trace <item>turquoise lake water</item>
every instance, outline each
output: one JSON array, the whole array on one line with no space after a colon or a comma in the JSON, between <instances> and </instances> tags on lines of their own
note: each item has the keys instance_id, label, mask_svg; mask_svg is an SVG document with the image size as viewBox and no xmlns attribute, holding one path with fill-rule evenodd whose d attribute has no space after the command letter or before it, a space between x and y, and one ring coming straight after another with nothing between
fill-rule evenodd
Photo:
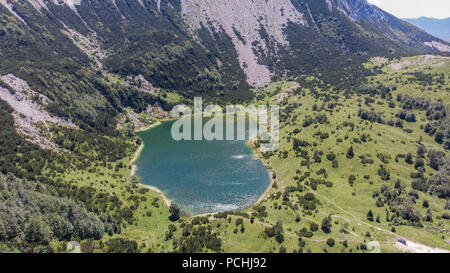
<instances>
[{"instance_id":1,"label":"turquoise lake water","mask_svg":"<svg viewBox=\"0 0 450 273\"><path fill-rule=\"evenodd\" d=\"M246 145L246 141L175 141L171 136L172 124L176 121L169 121L147 131L137 133L144 143L144 148L135 164L137 168L136 173L143 184L156 187L162 191L169 199L179 205L182 210L193 215L243 209L251 206L256 203L270 185L270 176L263 163L255 157L251 148Z\"/></svg>"}]
</instances>

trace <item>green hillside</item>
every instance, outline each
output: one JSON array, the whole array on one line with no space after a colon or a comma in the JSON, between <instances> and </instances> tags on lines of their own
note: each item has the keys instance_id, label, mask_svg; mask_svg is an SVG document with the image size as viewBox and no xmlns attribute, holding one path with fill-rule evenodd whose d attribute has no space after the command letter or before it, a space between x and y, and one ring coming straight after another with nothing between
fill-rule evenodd
<instances>
[{"instance_id":1,"label":"green hillside","mask_svg":"<svg viewBox=\"0 0 450 273\"><path fill-rule=\"evenodd\" d=\"M281 9L272 9L266 0L221 2L192 0L82 0L76 5L71 1L1 0L0 9L0 252L69 252L67 242L81 242L81 252L366 252L378 241L383 252L415 251L403 248L395 242L400 237L429 247L449 250L450 124L449 117L450 65L448 44L361 0L280 0ZM171 206L153 189L143 187L133 175L132 160L142 142L134 132L168 118L168 112L177 104L192 104L194 96L202 96L205 103L226 104L279 104L281 108L281 146L276 153L260 153L260 141L253 144L273 175L274 183L260 203L244 211L193 218ZM240 9L245 4L234 23L222 4ZM239 17L257 22L239 33ZM216 17L202 18L208 11Z\"/></svg>"},{"instance_id":2,"label":"green hillside","mask_svg":"<svg viewBox=\"0 0 450 273\"><path fill-rule=\"evenodd\" d=\"M59 221L60 225L75 225L67 215L71 209L54 210L55 220L24 208L23 215L32 215L39 231L30 230L32 223L17 223L17 234L24 234L19 244L3 243L3 247L22 251L24 247L42 251L64 251L64 239L81 240L82 251L93 252L137 251L214 252L370 252L370 242L378 241L382 251L400 252L395 240L401 237L424 245L448 250L447 235L449 227L448 148L448 83L450 62L447 58L435 57L431 62L420 56L387 62L377 58L364 65L373 73L358 90L339 92L313 78L300 78L295 81L275 83L266 88L254 90L256 98L255 103L277 102L282 94L288 93L287 99L282 100L281 147L276 153L261 154L274 175L274 184L262 202L243 212L223 213L210 217L188 218L184 216L174 223L169 220L169 209L158 194L141 187L134 178L130 178L129 162L136 146L131 145L122 159L108 163L93 159L87 166L56 173L52 167L44 170L44 176L54 177L56 184L42 179L27 183L24 189L9 188L11 195L2 198L2 205L7 204L18 190L33 193L33 187L42 187L40 198L60 198L62 203L68 197L98 216L90 216L101 226L110 226L112 231L99 234L101 240L88 234L58 235L54 221ZM1 238L15 238L13 233L0 228ZM77 146L87 144L75 138L72 143ZM438 129L434 134L427 130L429 124ZM16 178L2 177L3 185ZM35 232L32 242L28 239L30 232ZM45 196L50 193L57 193L57 197ZM441 130L445 138L438 137Z\"/></svg>"}]
</instances>

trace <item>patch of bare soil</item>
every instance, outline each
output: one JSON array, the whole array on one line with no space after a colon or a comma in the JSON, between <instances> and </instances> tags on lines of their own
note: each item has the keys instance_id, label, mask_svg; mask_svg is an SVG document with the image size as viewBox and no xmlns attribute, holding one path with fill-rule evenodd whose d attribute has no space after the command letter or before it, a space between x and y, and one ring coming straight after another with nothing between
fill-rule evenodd
<instances>
[{"instance_id":1,"label":"patch of bare soil","mask_svg":"<svg viewBox=\"0 0 450 273\"><path fill-rule=\"evenodd\" d=\"M399 249L404 252L411 253L450 253L450 251L443 249L429 247L418 243L406 240L406 245L399 242L396 242L395 246Z\"/></svg>"},{"instance_id":2,"label":"patch of bare soil","mask_svg":"<svg viewBox=\"0 0 450 273\"><path fill-rule=\"evenodd\" d=\"M437 56L433 55L423 55L413 59L407 59L400 62L390 64L390 68L396 71L404 69L411 65L416 66L442 66L446 64L446 63L450 61L450 57Z\"/></svg>"}]
</instances>

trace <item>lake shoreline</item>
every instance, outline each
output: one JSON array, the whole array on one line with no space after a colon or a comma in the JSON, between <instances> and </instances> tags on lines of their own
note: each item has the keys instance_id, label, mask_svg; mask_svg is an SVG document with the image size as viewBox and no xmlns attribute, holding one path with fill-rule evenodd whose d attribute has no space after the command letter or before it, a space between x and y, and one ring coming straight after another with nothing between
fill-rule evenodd
<instances>
[{"instance_id":1,"label":"lake shoreline","mask_svg":"<svg viewBox=\"0 0 450 273\"><path fill-rule=\"evenodd\" d=\"M205 217L209 216L212 217L220 213L229 212L234 212L243 211L250 208L256 206L265 200L270 191L273 187L274 184L273 173L269 168L268 163L266 163L264 159L257 149L254 144L254 140L249 140L244 144L252 150L254 156L263 163L268 173L271 182L263 194L258 200L258 201L249 207L234 211L225 211L221 212L207 213L195 215L190 215L189 213L185 212L189 217ZM146 185L141 182L139 185L150 190L155 192L159 194L168 208L169 208L172 202L161 190L154 186ZM143 142L136 151L130 163L131 169L131 177L134 176L137 170L137 167L134 163L138 160L141 153L145 146ZM140 128L135 131L136 133L150 130L160 125L164 122L169 121L175 119L163 119L165 120L160 120L149 126L144 127Z\"/></svg>"},{"instance_id":2,"label":"lake shoreline","mask_svg":"<svg viewBox=\"0 0 450 273\"><path fill-rule=\"evenodd\" d=\"M135 163L139 158L139 157L145 146L145 143L144 145L143 141L134 154L133 158L130 162L131 170L131 177L135 176L136 170L137 172L137 167ZM141 182L139 185L154 192L158 193L164 202L167 207L169 208L171 204L171 200L166 196L164 194L161 190L153 186L146 185ZM165 120L160 120L151 125L144 127L140 128L135 131L136 133L145 131L150 130L162 124L162 122L167 121Z\"/></svg>"},{"instance_id":3,"label":"lake shoreline","mask_svg":"<svg viewBox=\"0 0 450 273\"><path fill-rule=\"evenodd\" d=\"M247 143L247 145L251 148L255 155L263 164L268 172L270 179L270 183L268 187L264 193L252 207L256 206L266 199L266 198L270 191L272 189L275 182L274 178L273 177L273 172L270 167L270 170L268 164L255 146L254 144L254 140L249 140Z\"/></svg>"},{"instance_id":4,"label":"lake shoreline","mask_svg":"<svg viewBox=\"0 0 450 273\"><path fill-rule=\"evenodd\" d=\"M146 145L142 142L141 144L135 152L133 157L130 162L131 170L131 176L134 176L137 169L137 166L134 164L135 162L139 157L141 153L145 146ZM135 132L136 133L146 131L158 126L163 122L159 121L157 122L156 122L151 125L137 129Z\"/></svg>"}]
</instances>

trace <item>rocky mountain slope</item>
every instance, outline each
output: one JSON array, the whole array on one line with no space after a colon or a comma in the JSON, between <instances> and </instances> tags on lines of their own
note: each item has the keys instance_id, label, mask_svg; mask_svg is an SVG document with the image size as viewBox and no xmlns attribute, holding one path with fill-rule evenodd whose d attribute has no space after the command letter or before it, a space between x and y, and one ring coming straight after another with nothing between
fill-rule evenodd
<instances>
[{"instance_id":1,"label":"rocky mountain slope","mask_svg":"<svg viewBox=\"0 0 450 273\"><path fill-rule=\"evenodd\" d=\"M106 236L105 252L135 252L144 250L201 252L206 244L211 251L274 251L279 242L259 236L283 233L283 227L276 222L284 218L286 241L279 251L323 251L330 238L329 231L319 231L317 223L331 224L331 213L343 218L341 229L333 218L334 237L349 246L349 251L366 249L367 234L382 238L398 229L398 234L417 235L420 242L430 240L428 227L447 235L447 226L440 223L448 218L448 189L442 154L433 150L450 147L447 112L442 102L447 102L448 67L441 57L427 56L398 63L391 60L392 71L385 67L390 58L427 53L447 55L449 44L361 0L47 0L0 0L0 190L0 245L0 252L11 247L18 251L51 251L60 247L47 249L49 242L69 241L76 238L84 241L83 251L95 248L92 241ZM156 193L138 186L138 179L130 177L130 158L140 143L134 136L135 128L157 119L149 110L163 114L177 103L189 103L197 95L216 104L274 101L282 105L282 124L286 134L281 153L266 156L275 171L278 183L263 207L251 208L259 219L244 221L240 218L241 232L224 217L217 233L226 235L218 238L211 227L206 235L185 235L183 228L168 221L169 211ZM384 206L373 210L383 223L366 225L365 219L373 207L375 190ZM378 187L377 180L387 181L391 170L391 185L398 178L395 189ZM424 149L417 149L415 142L433 148L426 159ZM436 232L431 243L442 248L443 241ZM435 67L409 71L410 67L418 63ZM304 188L315 192L318 187L327 190L303 197ZM418 233L415 227L422 222L423 215L427 226ZM19 197L32 206L16 206ZM433 211L437 224L432 224L433 216L425 208L426 203ZM140 248L131 240L140 237ZM300 134L312 143L295 138ZM366 167L363 178L356 173ZM299 220L305 226L297 233ZM293 88L286 88L285 84L287 78ZM362 205L368 210L354 211ZM429 192L443 197L428 197ZM406 93L419 97L398 96ZM336 153L327 155L323 154L334 149ZM421 99L426 94L431 101ZM440 172L436 176L430 168Z\"/></svg>"},{"instance_id":2,"label":"rocky mountain slope","mask_svg":"<svg viewBox=\"0 0 450 273\"><path fill-rule=\"evenodd\" d=\"M0 0L0 55L3 61L0 65L0 76L12 75L26 82L31 89L49 98L50 103L44 106L48 112L65 120L70 120L78 126L112 134L116 127L116 114L130 106L141 112L150 103L158 102L170 109L166 93L175 93L189 99L198 94L216 103L245 101L253 97L249 89L253 86L262 86L276 79L319 73L327 83L339 83L339 88L351 88L352 84L364 71L357 67L371 56L393 56L450 51L446 43L388 14L364 0L258 0L252 1L170 0ZM141 78L165 94L144 94L132 86L117 84L116 79Z\"/></svg>"},{"instance_id":3,"label":"rocky mountain slope","mask_svg":"<svg viewBox=\"0 0 450 273\"><path fill-rule=\"evenodd\" d=\"M57 57L75 57L84 60L88 57L111 71L122 74L142 74L158 87L180 91L190 89L196 92L220 88L227 91L248 88L246 84L258 86L268 83L271 76L296 75L331 69L324 63L343 63L349 58L370 55L408 54L428 52L448 51L449 47L439 46L442 41L416 29L363 0L290 0L224 1L202 0L113 0L100 1L94 0L1 0L1 11L4 16L3 36L11 36L12 24L28 35L36 31L40 32L39 40L57 52L63 50Z\"/></svg>"},{"instance_id":4,"label":"rocky mountain slope","mask_svg":"<svg viewBox=\"0 0 450 273\"><path fill-rule=\"evenodd\" d=\"M301 72L309 71L314 68L302 63L304 59L311 63L310 57L324 59L323 52L315 52L311 44L316 42L321 44L323 49L336 52L331 57L342 54L350 56L357 54L392 53L400 53L427 50L425 42L433 42L433 38L408 26L396 18L363 0L351 1L340 0L312 1L225 1L182 1L182 13L191 30L195 35L198 30L205 26L211 33L223 31L231 38L238 55L241 66L246 73L249 83L253 85L259 85L269 82L271 73L279 70L292 72L302 70L299 66L309 67ZM287 58L296 58L297 67L289 64ZM309 38L309 43L298 43ZM439 48L445 51L449 49Z\"/></svg>"},{"instance_id":5,"label":"rocky mountain slope","mask_svg":"<svg viewBox=\"0 0 450 273\"><path fill-rule=\"evenodd\" d=\"M249 1L179 0L0 0L0 91L0 98L12 106L16 129L42 147L56 149L49 141L48 126L52 124L113 136L117 135L118 122L123 119L128 107L138 113L151 109L169 110L173 104L201 95L206 100L220 104L252 100L251 88L265 85L275 80L313 74L337 89L354 89L367 71L360 65L373 56L392 57L425 53L439 53L450 51L448 44L387 13L363 0L258 0ZM25 94L7 79L14 79L31 90Z\"/></svg>"}]
</instances>

